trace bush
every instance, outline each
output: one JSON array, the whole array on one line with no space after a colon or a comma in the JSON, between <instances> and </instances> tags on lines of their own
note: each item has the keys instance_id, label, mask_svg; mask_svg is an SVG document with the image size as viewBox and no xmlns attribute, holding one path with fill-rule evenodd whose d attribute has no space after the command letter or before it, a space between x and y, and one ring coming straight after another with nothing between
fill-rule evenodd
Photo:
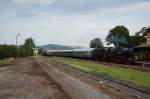
<instances>
[{"instance_id":1,"label":"bush","mask_svg":"<svg viewBox=\"0 0 150 99\"><path fill-rule=\"evenodd\" d=\"M5 45L7 44L3 45L0 45L0 59L8 58L15 57L24 57L31 56L33 52L32 49L33 48L35 47L34 40L32 38L28 38L27 40L26 38L24 45L23 45L18 48L14 45Z\"/></svg>"},{"instance_id":2,"label":"bush","mask_svg":"<svg viewBox=\"0 0 150 99\"><path fill-rule=\"evenodd\" d=\"M17 50L16 46L12 45L0 45L0 58L5 58L16 57L17 55Z\"/></svg>"},{"instance_id":3,"label":"bush","mask_svg":"<svg viewBox=\"0 0 150 99\"><path fill-rule=\"evenodd\" d=\"M0 59L9 58L13 57L16 58L17 56L17 58L21 57L25 57L28 56L27 53L26 48L25 50L24 46L20 46L18 49L15 45L0 45Z\"/></svg>"}]
</instances>

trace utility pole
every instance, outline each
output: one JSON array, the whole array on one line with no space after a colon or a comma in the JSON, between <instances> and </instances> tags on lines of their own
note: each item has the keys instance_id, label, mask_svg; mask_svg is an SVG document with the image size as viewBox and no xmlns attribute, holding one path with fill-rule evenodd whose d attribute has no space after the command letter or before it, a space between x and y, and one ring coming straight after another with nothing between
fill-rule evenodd
<instances>
[{"instance_id":1,"label":"utility pole","mask_svg":"<svg viewBox=\"0 0 150 99\"><path fill-rule=\"evenodd\" d=\"M30 56L32 56L32 41L30 41Z\"/></svg>"},{"instance_id":2,"label":"utility pole","mask_svg":"<svg viewBox=\"0 0 150 99\"><path fill-rule=\"evenodd\" d=\"M20 35L21 34L17 34L16 37L16 46L18 49L18 38Z\"/></svg>"}]
</instances>

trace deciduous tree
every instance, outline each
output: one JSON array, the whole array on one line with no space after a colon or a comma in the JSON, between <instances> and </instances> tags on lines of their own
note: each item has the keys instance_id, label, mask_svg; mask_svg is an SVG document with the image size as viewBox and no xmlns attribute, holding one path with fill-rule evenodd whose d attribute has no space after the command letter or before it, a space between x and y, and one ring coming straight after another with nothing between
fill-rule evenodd
<instances>
[{"instance_id":1,"label":"deciduous tree","mask_svg":"<svg viewBox=\"0 0 150 99\"><path fill-rule=\"evenodd\" d=\"M32 48L36 47L35 46L34 40L31 38L27 38L29 39L26 39L24 44L23 47L26 53L26 56L31 56L32 54Z\"/></svg>"},{"instance_id":2,"label":"deciduous tree","mask_svg":"<svg viewBox=\"0 0 150 99\"><path fill-rule=\"evenodd\" d=\"M133 47L137 46L145 42L146 42L146 38L139 34L142 34L140 32L136 32L138 33L134 33L136 34L130 37L130 41L132 46Z\"/></svg>"},{"instance_id":3,"label":"deciduous tree","mask_svg":"<svg viewBox=\"0 0 150 99\"><path fill-rule=\"evenodd\" d=\"M90 44L90 48L99 48L103 47L103 43L100 38L96 38L92 40L91 40Z\"/></svg>"},{"instance_id":4,"label":"deciduous tree","mask_svg":"<svg viewBox=\"0 0 150 99\"><path fill-rule=\"evenodd\" d=\"M114 44L114 46L119 48L126 47L130 46L130 42L129 41L130 37L129 34L129 30L124 26L116 26L116 27L110 30L106 38L107 44L109 45L110 44Z\"/></svg>"}]
</instances>

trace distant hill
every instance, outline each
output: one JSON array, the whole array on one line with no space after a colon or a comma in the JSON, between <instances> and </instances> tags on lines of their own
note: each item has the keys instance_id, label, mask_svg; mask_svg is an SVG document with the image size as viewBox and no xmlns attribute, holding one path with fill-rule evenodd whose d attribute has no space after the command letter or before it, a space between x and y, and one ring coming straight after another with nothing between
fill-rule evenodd
<instances>
[{"instance_id":1,"label":"distant hill","mask_svg":"<svg viewBox=\"0 0 150 99\"><path fill-rule=\"evenodd\" d=\"M56 44L46 44L48 45L38 46L38 48L41 48L49 50L64 50L77 49L81 49L83 47L77 46L69 46Z\"/></svg>"}]
</instances>

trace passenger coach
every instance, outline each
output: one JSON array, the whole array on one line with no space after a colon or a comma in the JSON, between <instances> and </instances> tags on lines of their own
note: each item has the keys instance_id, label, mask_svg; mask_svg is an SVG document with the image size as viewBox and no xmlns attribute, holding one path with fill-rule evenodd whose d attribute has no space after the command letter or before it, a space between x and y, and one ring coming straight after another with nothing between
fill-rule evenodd
<instances>
[{"instance_id":1,"label":"passenger coach","mask_svg":"<svg viewBox=\"0 0 150 99\"><path fill-rule=\"evenodd\" d=\"M88 48L90 49L80 49L66 50L49 50L45 53L49 56L58 56L67 57L80 58L84 58L88 59L89 58L93 58L92 53L94 49L92 48Z\"/></svg>"}]
</instances>

